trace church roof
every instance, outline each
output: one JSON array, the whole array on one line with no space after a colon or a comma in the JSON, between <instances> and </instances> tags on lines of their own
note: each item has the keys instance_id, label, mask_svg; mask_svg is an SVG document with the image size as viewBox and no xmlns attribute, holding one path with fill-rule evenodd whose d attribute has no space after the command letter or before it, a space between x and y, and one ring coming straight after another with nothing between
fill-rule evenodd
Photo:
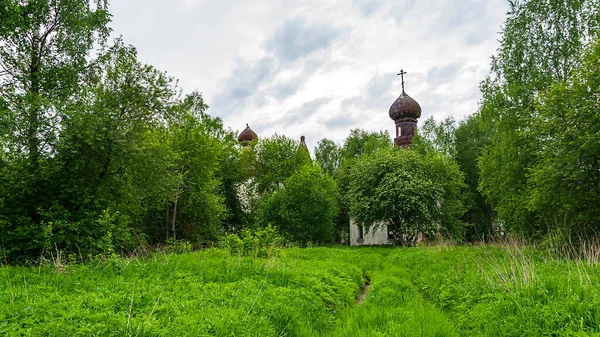
<instances>
[{"instance_id":1,"label":"church roof","mask_svg":"<svg viewBox=\"0 0 600 337\"><path fill-rule=\"evenodd\" d=\"M402 118L419 118L421 115L421 108L419 104L413 98L406 94L403 89L401 94L395 101L391 106L389 110L389 114L390 118L394 120L398 120Z\"/></svg>"},{"instance_id":2,"label":"church roof","mask_svg":"<svg viewBox=\"0 0 600 337\"><path fill-rule=\"evenodd\" d=\"M257 135L246 123L246 128L239 134L238 138L238 142L239 142L244 146L245 146L250 142L259 137Z\"/></svg>"}]
</instances>

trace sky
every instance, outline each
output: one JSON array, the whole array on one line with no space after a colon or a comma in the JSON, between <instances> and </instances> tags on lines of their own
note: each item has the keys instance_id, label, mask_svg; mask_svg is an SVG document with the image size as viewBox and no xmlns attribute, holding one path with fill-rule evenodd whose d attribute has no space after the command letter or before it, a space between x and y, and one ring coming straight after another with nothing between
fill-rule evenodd
<instances>
[{"instance_id":1,"label":"sky","mask_svg":"<svg viewBox=\"0 0 600 337\"><path fill-rule=\"evenodd\" d=\"M322 138L328 138L341 144L353 128L360 128L371 131L387 130L393 139L395 132L394 122L389 118L388 109L400 93L400 81L397 74L401 69L406 70L405 81L406 92L422 106L421 124L429 115L439 120L451 115L459 119L476 112L481 95L479 85L488 73L491 57L499 46L500 31L508 7L507 0L245 0L112 0L110 8L114 35L123 37L124 41L137 47L139 61L150 64L176 78L184 92L200 91L209 107L208 114L222 118L226 127L239 132L248 124L261 137L268 137L276 133L297 139L303 134L310 149Z\"/></svg>"}]
</instances>

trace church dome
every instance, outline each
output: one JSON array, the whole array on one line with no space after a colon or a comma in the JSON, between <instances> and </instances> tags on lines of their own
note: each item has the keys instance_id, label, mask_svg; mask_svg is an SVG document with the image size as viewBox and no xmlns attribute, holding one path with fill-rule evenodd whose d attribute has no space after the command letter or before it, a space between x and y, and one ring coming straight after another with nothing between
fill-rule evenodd
<instances>
[{"instance_id":1,"label":"church dome","mask_svg":"<svg viewBox=\"0 0 600 337\"><path fill-rule=\"evenodd\" d=\"M244 146L245 146L252 141L258 137L257 135L247 124L245 129L239 134L238 138L238 142L239 142Z\"/></svg>"},{"instance_id":2,"label":"church dome","mask_svg":"<svg viewBox=\"0 0 600 337\"><path fill-rule=\"evenodd\" d=\"M391 106L389 112L390 118L396 121L403 118L411 118L418 119L421 115L421 108L419 104L412 98L403 91L402 93L395 101Z\"/></svg>"}]
</instances>

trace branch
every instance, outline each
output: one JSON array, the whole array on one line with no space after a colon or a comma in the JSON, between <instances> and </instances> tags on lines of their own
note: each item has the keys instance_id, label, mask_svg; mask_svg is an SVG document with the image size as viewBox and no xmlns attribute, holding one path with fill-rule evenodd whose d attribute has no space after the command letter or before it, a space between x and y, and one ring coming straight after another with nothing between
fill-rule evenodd
<instances>
[{"instance_id":1,"label":"branch","mask_svg":"<svg viewBox=\"0 0 600 337\"><path fill-rule=\"evenodd\" d=\"M16 78L15 74L6 67L3 62L0 61L0 66L4 70L0 71L0 76L6 75L7 74L13 77L14 78Z\"/></svg>"},{"instance_id":2,"label":"branch","mask_svg":"<svg viewBox=\"0 0 600 337\"><path fill-rule=\"evenodd\" d=\"M60 22L58 18L57 14L53 23L44 33L41 38L40 45L38 52L38 58L41 59L46 42L49 35L58 27Z\"/></svg>"}]
</instances>

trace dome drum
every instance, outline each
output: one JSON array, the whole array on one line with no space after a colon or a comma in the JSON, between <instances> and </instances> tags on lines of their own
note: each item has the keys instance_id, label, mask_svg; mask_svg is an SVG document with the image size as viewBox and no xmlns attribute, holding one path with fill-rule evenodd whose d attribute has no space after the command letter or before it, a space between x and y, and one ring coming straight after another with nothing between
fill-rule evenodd
<instances>
[{"instance_id":1,"label":"dome drum","mask_svg":"<svg viewBox=\"0 0 600 337\"><path fill-rule=\"evenodd\" d=\"M412 143L412 139L415 133L417 124L417 119L409 117L405 117L395 121L396 127L396 137L394 141L398 146L403 147L409 147Z\"/></svg>"}]
</instances>

